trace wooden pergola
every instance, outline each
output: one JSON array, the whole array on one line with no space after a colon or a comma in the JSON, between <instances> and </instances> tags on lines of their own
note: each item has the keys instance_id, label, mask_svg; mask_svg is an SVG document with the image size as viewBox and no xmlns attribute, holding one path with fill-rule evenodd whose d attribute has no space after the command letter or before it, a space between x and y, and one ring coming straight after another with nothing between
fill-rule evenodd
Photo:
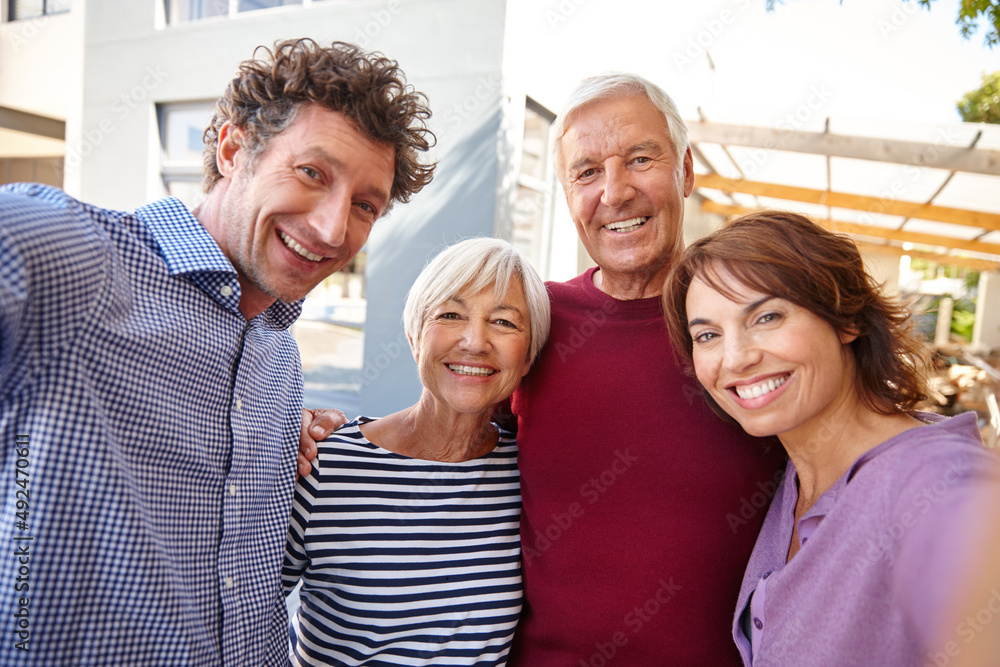
<instances>
[{"instance_id":1,"label":"wooden pergola","mask_svg":"<svg viewBox=\"0 0 1000 667\"><path fill-rule=\"evenodd\" d=\"M1000 126L965 124L933 128L890 128L900 139L832 132L827 118L823 132L709 122L706 118L689 123L689 137L696 164L696 190L701 196L703 211L730 217L758 207L798 210L832 230L851 235L868 251L921 257L937 263L985 271L1000 271Z\"/></svg>"}]
</instances>

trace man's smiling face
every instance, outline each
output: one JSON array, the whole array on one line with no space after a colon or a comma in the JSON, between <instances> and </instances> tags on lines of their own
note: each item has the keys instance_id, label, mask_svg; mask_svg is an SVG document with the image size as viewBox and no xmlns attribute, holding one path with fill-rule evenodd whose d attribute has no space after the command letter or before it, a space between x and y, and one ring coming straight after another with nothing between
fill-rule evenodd
<instances>
[{"instance_id":1,"label":"man's smiling face","mask_svg":"<svg viewBox=\"0 0 1000 667\"><path fill-rule=\"evenodd\" d=\"M343 114L315 105L300 107L295 119L285 131L271 138L264 151L251 162L241 144L241 131L228 125L220 136L220 171L228 181L220 209L219 223L210 231L239 274L242 292L241 307L248 303L267 305L275 299L287 302L298 301L324 279L347 264L364 245L375 221L387 208L394 175L394 147L373 141Z\"/></svg>"},{"instance_id":2,"label":"man's smiling face","mask_svg":"<svg viewBox=\"0 0 1000 667\"><path fill-rule=\"evenodd\" d=\"M677 158L664 116L643 94L597 100L576 110L570 117L560 145L562 158L561 177L570 211L580 237L590 256L605 273L633 275L665 277L671 260L682 247L683 200L691 192L694 182L692 157L689 150Z\"/></svg>"}]
</instances>

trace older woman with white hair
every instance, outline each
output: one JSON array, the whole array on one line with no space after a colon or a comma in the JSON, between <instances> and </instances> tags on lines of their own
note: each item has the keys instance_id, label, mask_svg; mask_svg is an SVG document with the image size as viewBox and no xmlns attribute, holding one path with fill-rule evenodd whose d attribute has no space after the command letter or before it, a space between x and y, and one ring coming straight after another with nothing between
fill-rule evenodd
<instances>
[{"instance_id":1,"label":"older woman with white hair","mask_svg":"<svg viewBox=\"0 0 1000 667\"><path fill-rule=\"evenodd\" d=\"M509 397L531 365L549 334L549 301L544 283L515 248L503 240L480 238L463 241L444 250L424 269L409 292L404 313L404 327L424 386L417 404L383 418L360 417L344 425L320 445L311 473L297 483L282 579L287 593L301 580L300 606L293 641L293 665L504 665L521 607L519 520L521 505L514 436L490 421L496 405Z\"/></svg>"}]
</instances>

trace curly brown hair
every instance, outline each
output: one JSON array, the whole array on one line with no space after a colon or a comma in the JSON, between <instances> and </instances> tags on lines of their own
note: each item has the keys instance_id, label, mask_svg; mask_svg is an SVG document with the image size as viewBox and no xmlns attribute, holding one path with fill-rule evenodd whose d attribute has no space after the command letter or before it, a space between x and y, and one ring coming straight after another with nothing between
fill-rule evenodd
<instances>
[{"instance_id":1,"label":"curly brown hair","mask_svg":"<svg viewBox=\"0 0 1000 667\"><path fill-rule=\"evenodd\" d=\"M879 284L866 272L860 253L852 240L824 229L804 216L784 211L767 210L746 214L688 247L672 269L663 290L664 313L673 347L691 371L693 342L687 324L686 297L695 276L726 296L732 296L732 288L720 277L723 270L748 288L792 302L829 323L839 333L857 334L849 345L857 362L856 389L863 404L882 415L910 411L926 397L925 354L920 340L915 336L909 312L903 304L882 294ZM720 408L710 400L713 409L721 414Z\"/></svg>"},{"instance_id":2,"label":"curly brown hair","mask_svg":"<svg viewBox=\"0 0 1000 667\"><path fill-rule=\"evenodd\" d=\"M214 115L204 133L204 189L208 193L221 178L215 161L220 128L228 122L242 130L244 138L242 148L248 152L251 165L266 148L270 139L288 128L303 105L314 103L345 115L372 139L392 146L395 150L395 171L389 202L406 202L432 179L435 164L419 162L419 153L428 151L434 141L434 135L425 125L431 114L424 95L413 90L396 62L376 53L368 53L351 44L336 42L325 49L309 38L277 41L272 50L262 46L257 47L252 58L240 64L238 74L228 85L222 97L216 102Z\"/></svg>"}]
</instances>

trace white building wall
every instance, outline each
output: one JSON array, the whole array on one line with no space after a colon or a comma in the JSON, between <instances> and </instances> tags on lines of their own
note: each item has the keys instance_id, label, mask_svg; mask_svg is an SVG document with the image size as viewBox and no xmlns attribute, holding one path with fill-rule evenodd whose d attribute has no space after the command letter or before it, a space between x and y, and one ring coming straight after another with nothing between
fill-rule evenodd
<instances>
[{"instance_id":1,"label":"white building wall","mask_svg":"<svg viewBox=\"0 0 1000 667\"><path fill-rule=\"evenodd\" d=\"M3 1L1 10L3 21L0 25L0 105L49 117L65 120L74 111L79 100L82 72L83 9L77 7L66 13L6 23L8 3ZM84 5L83 0L77 0L76 5Z\"/></svg>"},{"instance_id":2,"label":"white building wall","mask_svg":"<svg viewBox=\"0 0 1000 667\"><path fill-rule=\"evenodd\" d=\"M415 88L427 95L435 117L429 122L439 139L433 155L440 163L435 181L408 204L399 206L376 225L368 244L368 309L360 400L361 412L379 416L412 404L421 390L416 370L402 334L401 313L406 292L428 259L445 245L468 236L495 234L500 152L506 141L500 133L504 107L502 68L505 0L335 0L242 13L232 18L212 18L169 26L164 25L162 0L87 0L83 113L78 145L79 159L66 161L76 168L82 199L113 208L130 209L165 194L160 178L156 104L217 98L235 72L237 64L250 56L255 46L285 38L310 37L319 42L349 41L396 59Z\"/></svg>"},{"instance_id":3,"label":"white building wall","mask_svg":"<svg viewBox=\"0 0 1000 667\"><path fill-rule=\"evenodd\" d=\"M72 12L11 22L7 22L8 2L0 2L0 106L65 121L67 135L77 130L82 101L84 0L76 0ZM65 149L63 141L20 132L4 131L0 144L0 158L63 157Z\"/></svg>"}]
</instances>

